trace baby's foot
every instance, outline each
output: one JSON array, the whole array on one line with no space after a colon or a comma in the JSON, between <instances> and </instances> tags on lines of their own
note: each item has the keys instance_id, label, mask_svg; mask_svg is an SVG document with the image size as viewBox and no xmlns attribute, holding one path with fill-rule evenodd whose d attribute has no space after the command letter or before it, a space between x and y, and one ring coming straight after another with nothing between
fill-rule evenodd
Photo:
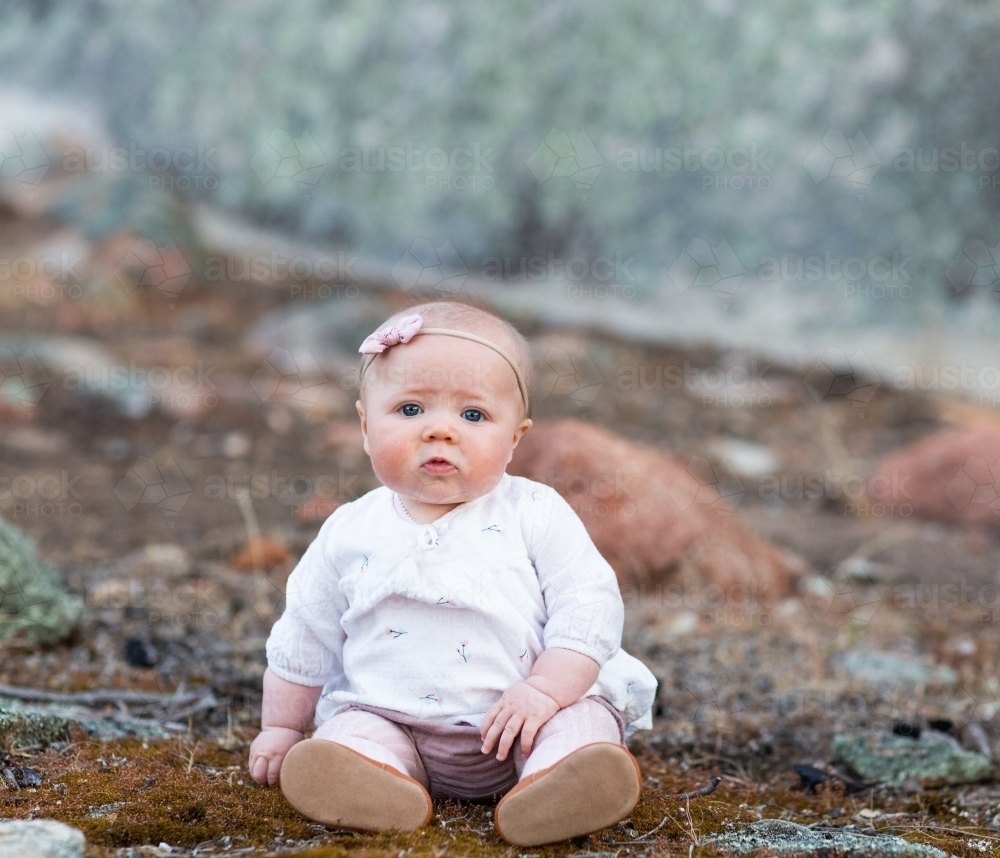
<instances>
[{"instance_id":1,"label":"baby's foot","mask_svg":"<svg viewBox=\"0 0 1000 858\"><path fill-rule=\"evenodd\" d=\"M555 842L590 833L618 822L629 814L638 802L641 789L641 775L638 764L624 746L603 742L584 746L548 768L530 775L515 786L498 804L494 815L496 831L509 843L520 846L535 846Z\"/></svg>"},{"instance_id":2,"label":"baby's foot","mask_svg":"<svg viewBox=\"0 0 1000 858\"><path fill-rule=\"evenodd\" d=\"M427 824L431 819L433 807L430 795L419 782L387 764L372 760L345 746L323 739L312 738L295 744L284 758L280 772L280 786L288 802L307 818L332 827L360 830L387 830L412 831Z\"/></svg>"}]
</instances>

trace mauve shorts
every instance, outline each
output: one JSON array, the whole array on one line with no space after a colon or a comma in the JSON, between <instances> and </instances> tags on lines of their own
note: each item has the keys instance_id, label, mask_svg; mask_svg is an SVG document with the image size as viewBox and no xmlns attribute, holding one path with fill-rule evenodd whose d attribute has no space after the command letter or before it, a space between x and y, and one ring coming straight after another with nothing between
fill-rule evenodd
<instances>
[{"instance_id":1,"label":"mauve shorts","mask_svg":"<svg viewBox=\"0 0 1000 858\"><path fill-rule=\"evenodd\" d=\"M518 783L518 772L515 763L515 754L523 762L519 741L515 741L512 751L503 762L497 760L495 754L483 754L479 727L473 725L441 723L419 719L393 710L351 702L341 712L356 709L367 711L387 719L401 728L411 739L423 764L431 785L430 794L436 799L447 797L476 801L495 801ZM586 698L600 704L612 714L618 724L621 743L625 741L623 716L605 699L597 695Z\"/></svg>"}]
</instances>

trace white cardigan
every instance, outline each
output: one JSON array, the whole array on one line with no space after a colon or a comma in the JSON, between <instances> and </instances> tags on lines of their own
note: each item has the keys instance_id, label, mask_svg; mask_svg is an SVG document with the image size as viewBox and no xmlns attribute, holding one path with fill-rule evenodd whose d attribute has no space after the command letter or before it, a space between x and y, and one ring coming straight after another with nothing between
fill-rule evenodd
<instances>
[{"instance_id":1,"label":"white cardigan","mask_svg":"<svg viewBox=\"0 0 1000 858\"><path fill-rule=\"evenodd\" d=\"M601 694L623 714L629 731L650 728L656 680L644 664L620 649L624 608L614 572L597 550L576 513L557 492L543 484L506 474L492 492L457 507L429 525L410 520L393 491L383 486L337 509L326 521L287 581L285 610L265 643L269 668L280 677L305 686L324 686L314 717L317 726L352 701L391 709L416 717L478 726L488 709L509 686L529 676L535 659L545 648L560 647L583 653L601 664L600 676L587 694Z\"/></svg>"}]
</instances>

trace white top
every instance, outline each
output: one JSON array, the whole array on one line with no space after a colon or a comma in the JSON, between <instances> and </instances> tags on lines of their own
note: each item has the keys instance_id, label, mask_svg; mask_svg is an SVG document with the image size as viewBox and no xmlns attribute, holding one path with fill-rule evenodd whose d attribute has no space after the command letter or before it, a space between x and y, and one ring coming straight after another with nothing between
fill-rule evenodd
<instances>
[{"instance_id":1,"label":"white top","mask_svg":"<svg viewBox=\"0 0 1000 858\"><path fill-rule=\"evenodd\" d=\"M282 679L308 686L324 686L314 717L317 727L352 700L431 720L479 725L488 709L508 687L529 676L535 659L545 648L560 647L583 653L602 665L597 681L585 694L600 694L622 713L629 730L650 729L656 680L645 666L620 648L624 609L615 574L594 545L578 516L558 493L546 485L507 474L489 494L460 505L431 524L414 523L392 491L383 486L337 509L325 522L287 581L285 611L273 627L265 647L269 668Z\"/></svg>"}]
</instances>

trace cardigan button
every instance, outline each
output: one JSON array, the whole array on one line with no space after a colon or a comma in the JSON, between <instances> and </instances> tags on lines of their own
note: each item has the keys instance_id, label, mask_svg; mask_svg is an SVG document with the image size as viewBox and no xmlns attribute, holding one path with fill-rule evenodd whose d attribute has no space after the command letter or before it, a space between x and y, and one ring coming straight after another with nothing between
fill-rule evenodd
<instances>
[{"instance_id":1,"label":"cardigan button","mask_svg":"<svg viewBox=\"0 0 1000 858\"><path fill-rule=\"evenodd\" d=\"M430 550L436 547L438 540L438 536L437 532L433 526L427 525L421 532L418 538L418 545L427 550Z\"/></svg>"}]
</instances>

